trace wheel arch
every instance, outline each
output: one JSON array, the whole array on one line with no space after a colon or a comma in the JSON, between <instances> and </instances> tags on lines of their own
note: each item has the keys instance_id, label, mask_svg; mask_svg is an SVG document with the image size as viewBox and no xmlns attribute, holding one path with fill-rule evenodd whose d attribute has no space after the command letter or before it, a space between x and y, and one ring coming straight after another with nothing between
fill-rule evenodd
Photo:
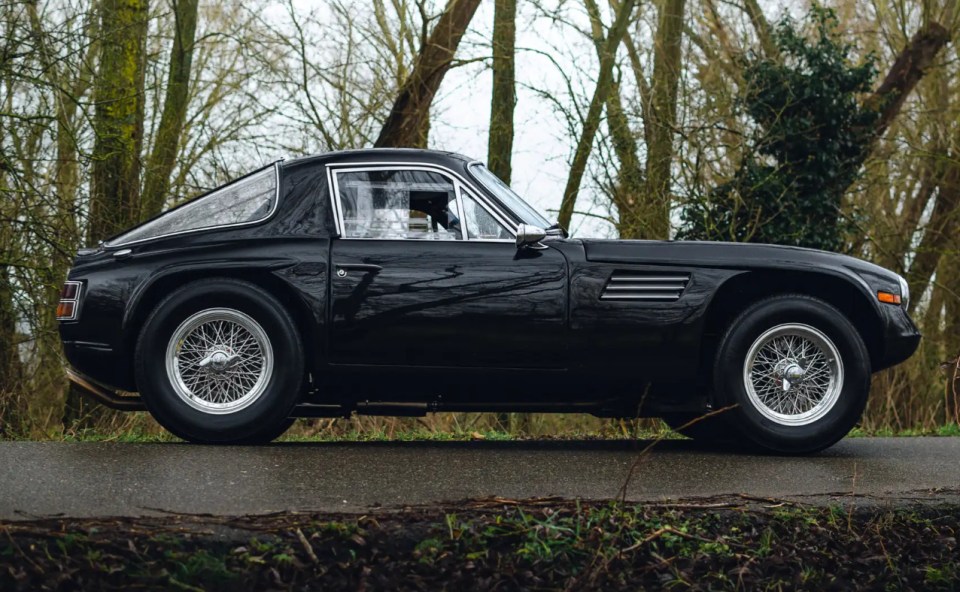
<instances>
[{"instance_id":1,"label":"wheel arch","mask_svg":"<svg viewBox=\"0 0 960 592\"><path fill-rule=\"evenodd\" d=\"M856 328L868 350L872 367L878 367L883 357L883 326L875 302L852 280L842 276L821 272L760 270L744 272L731 277L718 288L706 311L701 352L701 368L710 368L722 334L727 325L750 305L762 299L784 294L797 294L813 297L824 301L838 309Z\"/></svg>"},{"instance_id":2,"label":"wheel arch","mask_svg":"<svg viewBox=\"0 0 960 592\"><path fill-rule=\"evenodd\" d=\"M167 295L195 281L221 278L245 281L264 289L284 306L295 322L305 355L304 366L307 372L315 374L317 370L316 362L319 358L319 329L310 307L299 294L297 289L273 272L271 268L265 267L227 268L219 267L214 269L196 268L177 270L155 275L142 284L142 288L131 298L124 315L123 326L123 342L125 350L130 352L128 364L133 375L134 351L138 337L149 315Z\"/></svg>"}]
</instances>

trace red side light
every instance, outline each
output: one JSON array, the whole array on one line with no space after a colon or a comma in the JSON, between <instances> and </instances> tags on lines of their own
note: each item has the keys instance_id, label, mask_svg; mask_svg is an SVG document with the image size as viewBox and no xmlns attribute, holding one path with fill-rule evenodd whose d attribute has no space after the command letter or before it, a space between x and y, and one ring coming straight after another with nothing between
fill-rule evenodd
<instances>
[{"instance_id":1,"label":"red side light","mask_svg":"<svg viewBox=\"0 0 960 592\"><path fill-rule=\"evenodd\" d=\"M82 282L76 281L66 281L62 287L60 300L57 307L57 320L66 321L76 320L79 310L79 305L82 288Z\"/></svg>"},{"instance_id":2,"label":"red side light","mask_svg":"<svg viewBox=\"0 0 960 592\"><path fill-rule=\"evenodd\" d=\"M79 282L66 282L63 286L61 291L60 298L63 300L76 300L78 296L79 292Z\"/></svg>"}]
</instances>

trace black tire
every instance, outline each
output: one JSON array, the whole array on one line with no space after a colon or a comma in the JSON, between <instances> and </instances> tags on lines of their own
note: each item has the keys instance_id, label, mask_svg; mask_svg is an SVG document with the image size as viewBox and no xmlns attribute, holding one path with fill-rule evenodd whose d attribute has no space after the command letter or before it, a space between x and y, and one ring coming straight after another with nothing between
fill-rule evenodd
<instances>
[{"instance_id":1,"label":"black tire","mask_svg":"<svg viewBox=\"0 0 960 592\"><path fill-rule=\"evenodd\" d=\"M294 321L279 302L268 292L250 282L220 278L192 282L175 291L156 307L145 322L138 339L135 354L135 369L138 386L146 407L161 425L178 437L195 443L240 444L268 442L281 435L293 422L290 415L300 396L304 377L304 352ZM168 370L168 344L181 358L182 337L176 346L170 343L175 333L182 330L188 319L202 319L219 311L250 324L268 338L257 344L263 346L261 361L272 355L270 365L262 364L256 384L249 389L245 406L232 410L204 410L211 405L200 399L184 395L185 381L176 386L180 362L171 362L175 370Z\"/></svg>"},{"instance_id":2,"label":"black tire","mask_svg":"<svg viewBox=\"0 0 960 592\"><path fill-rule=\"evenodd\" d=\"M286 420L276 425L272 431L264 431L251 438L244 439L233 443L244 445L254 445L267 444L282 436L296 421L296 417L291 417Z\"/></svg>"},{"instance_id":3,"label":"black tire","mask_svg":"<svg viewBox=\"0 0 960 592\"><path fill-rule=\"evenodd\" d=\"M870 386L871 366L868 351L856 328L839 310L822 300L802 295L784 295L763 300L751 305L729 325L719 345L714 366L715 408L735 406L723 416L743 439L764 451L786 454L809 454L829 447L844 437L858 423L866 404ZM746 362L752 346L764 336L777 335L777 331L785 332L798 331L814 340L824 337L828 340L819 342L826 376L831 376L831 385L837 385L835 390L828 386L824 390L834 393L832 405L824 405L812 416L801 418L798 414L772 419L768 414L776 411L767 406L765 411L758 395L752 398L748 393ZM791 388L788 380L777 378L775 384L783 383L784 392ZM753 385L761 380L750 373L749 379ZM839 354L839 363L833 361L833 351ZM808 378L798 378L794 384L803 384ZM784 355L784 359L794 359L788 355Z\"/></svg>"}]
</instances>

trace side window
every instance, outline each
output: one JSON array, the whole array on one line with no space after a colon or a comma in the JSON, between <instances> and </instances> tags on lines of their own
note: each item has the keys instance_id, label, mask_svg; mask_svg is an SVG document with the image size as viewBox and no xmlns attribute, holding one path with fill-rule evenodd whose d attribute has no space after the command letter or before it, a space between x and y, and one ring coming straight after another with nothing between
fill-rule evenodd
<instances>
[{"instance_id":1,"label":"side window","mask_svg":"<svg viewBox=\"0 0 960 592\"><path fill-rule=\"evenodd\" d=\"M513 234L495 218L467 191L462 191L462 199L464 211L464 218L468 239L513 239Z\"/></svg>"},{"instance_id":2,"label":"side window","mask_svg":"<svg viewBox=\"0 0 960 592\"><path fill-rule=\"evenodd\" d=\"M414 170L387 170L383 171L349 171L337 173L337 185L346 238L437 240L462 240L460 217L458 212L455 187L452 181L438 173Z\"/></svg>"}]
</instances>

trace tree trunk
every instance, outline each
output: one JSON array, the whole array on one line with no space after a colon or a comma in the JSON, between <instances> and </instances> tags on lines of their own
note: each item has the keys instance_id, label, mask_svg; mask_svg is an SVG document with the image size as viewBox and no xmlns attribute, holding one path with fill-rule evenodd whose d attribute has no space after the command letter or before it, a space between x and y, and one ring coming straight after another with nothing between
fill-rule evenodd
<instances>
[{"instance_id":1,"label":"tree trunk","mask_svg":"<svg viewBox=\"0 0 960 592\"><path fill-rule=\"evenodd\" d=\"M773 38L771 27L763 12L758 0L744 0L744 8L758 37L761 46L766 56L772 59L779 60L780 55L779 50Z\"/></svg>"},{"instance_id":2,"label":"tree trunk","mask_svg":"<svg viewBox=\"0 0 960 592\"><path fill-rule=\"evenodd\" d=\"M635 238L645 236L645 217L640 211L646 203L643 184L643 176L637 153L637 144L622 105L619 82L613 81L606 101L607 123L612 145L620 165L614 186L610 188L612 201L618 212L618 229L620 238ZM593 38L598 57L602 59L603 46L605 38L599 8L594 0L586 0L587 10L590 17ZM630 44L626 33L623 41L630 52ZM614 0L610 5L616 10L620 5Z\"/></svg>"},{"instance_id":3,"label":"tree trunk","mask_svg":"<svg viewBox=\"0 0 960 592\"><path fill-rule=\"evenodd\" d=\"M637 154L637 145L622 106L619 84L614 83L607 101L608 125L614 150L620 164L617 174L617 181L613 191L613 200L618 212L617 230L620 238L625 239L644 238L653 235L656 217L648 194L645 189L643 170Z\"/></svg>"},{"instance_id":4,"label":"tree trunk","mask_svg":"<svg viewBox=\"0 0 960 592\"><path fill-rule=\"evenodd\" d=\"M148 19L147 0L104 0L101 6L101 28L102 38L98 71L94 85L95 112L93 126L96 134L91 175L91 217L87 242L92 244L119 232L139 220L140 200L140 159L143 137L145 47Z\"/></svg>"},{"instance_id":5,"label":"tree trunk","mask_svg":"<svg viewBox=\"0 0 960 592\"><path fill-rule=\"evenodd\" d=\"M79 131L81 127L79 108L92 83L92 72L85 66L92 62L99 48L99 19L94 4L84 23L84 34L87 44L81 68L77 70L63 67L51 47L49 36L43 25L36 4L30 3L26 6L32 32L36 41L39 59L54 97L56 159L53 166L53 183L57 216L53 218L53 236L57 241L51 248L47 279L38 293L40 300L35 309L35 350L45 377L60 387L64 382L60 368L62 351L57 329L55 311L60 292L60 285L72 263L74 250L82 241L78 215L77 196L80 182ZM70 424L81 413L83 402L66 388L64 416Z\"/></svg>"},{"instance_id":6,"label":"tree trunk","mask_svg":"<svg viewBox=\"0 0 960 592\"><path fill-rule=\"evenodd\" d=\"M923 293L926 289L934 272L939 264L945 248L960 230L960 163L957 159L958 155L952 154L945 157L948 162L946 171L939 183L939 191L929 220L926 226L920 243L916 249L913 261L906 276L910 287L911 301L908 308L911 312L915 311Z\"/></svg>"},{"instance_id":7,"label":"tree trunk","mask_svg":"<svg viewBox=\"0 0 960 592\"><path fill-rule=\"evenodd\" d=\"M515 60L516 0L495 0L492 47L493 57L493 72L487 165L489 170L509 185L511 181L512 171L512 148L514 136L514 110L516 102L515 89ZM511 434L515 434L522 420L518 414L504 413L496 413L496 421L501 428Z\"/></svg>"},{"instance_id":8,"label":"tree trunk","mask_svg":"<svg viewBox=\"0 0 960 592\"><path fill-rule=\"evenodd\" d=\"M883 135L890 124L898 115L907 97L933 63L940 51L950 40L950 34L942 25L931 21L919 30L900 53L881 84L873 94L864 101L864 106L878 112L878 116L870 132L871 140L866 143L858 158L851 159L847 166L857 169L861 167L872 152L877 142ZM846 186L838 189L840 195L850 187ZM933 273L934 265L928 275Z\"/></svg>"},{"instance_id":9,"label":"tree trunk","mask_svg":"<svg viewBox=\"0 0 960 592\"><path fill-rule=\"evenodd\" d=\"M429 37L421 48L413 69L404 83L375 143L375 147L419 147L424 145L428 128L430 106L444 76L451 66L453 58L461 40L481 0L449 0L446 8Z\"/></svg>"},{"instance_id":10,"label":"tree trunk","mask_svg":"<svg viewBox=\"0 0 960 592\"><path fill-rule=\"evenodd\" d=\"M890 124L899 113L907 97L929 68L941 50L950 40L950 33L941 25L935 22L930 22L918 31L899 55L878 89L865 101L865 105L878 111L880 115L874 126L874 139L882 136Z\"/></svg>"},{"instance_id":11,"label":"tree trunk","mask_svg":"<svg viewBox=\"0 0 960 592\"><path fill-rule=\"evenodd\" d=\"M14 307L14 297L8 265L5 264L8 257L7 249L11 242L10 234L13 230L12 225L4 223L0 230L0 256L5 260L0 263L0 410L3 406L4 395L14 392L20 385L21 368L19 350L17 344L17 319ZM6 174L0 169L0 195L6 196L8 188ZM7 203L0 204L0 216L4 220L12 219L6 210ZM11 417L4 420L11 423ZM0 133L4 127L0 125Z\"/></svg>"},{"instance_id":12,"label":"tree trunk","mask_svg":"<svg viewBox=\"0 0 960 592\"><path fill-rule=\"evenodd\" d=\"M613 23L602 46L599 74L594 92L576 149L561 204L558 219L560 225L565 228L569 227L582 180L600 121L602 110L613 85L613 70L617 48L623 39L637 0L625 0L620 6Z\"/></svg>"},{"instance_id":13,"label":"tree trunk","mask_svg":"<svg viewBox=\"0 0 960 592\"><path fill-rule=\"evenodd\" d=\"M515 89L515 34L516 0L496 0L495 6L492 51L493 49L493 80L488 150L488 169L509 185L512 171L511 163L514 134L514 110L516 102Z\"/></svg>"},{"instance_id":14,"label":"tree trunk","mask_svg":"<svg viewBox=\"0 0 960 592\"><path fill-rule=\"evenodd\" d=\"M94 145L91 172L90 220L87 239L89 244L94 244L139 221L140 201L140 158L143 140L145 51L148 22L148 0L104 0L100 6L100 58L94 82L95 111L93 125L96 136ZM80 420L91 420L90 407L73 388L68 388L62 419L64 427L72 427Z\"/></svg>"},{"instance_id":15,"label":"tree trunk","mask_svg":"<svg viewBox=\"0 0 960 592\"><path fill-rule=\"evenodd\" d=\"M147 219L160 213L165 203L188 108L188 95L198 15L198 0L172 0L175 22L174 35L169 64L168 79L162 114L153 148L147 163L140 218Z\"/></svg>"},{"instance_id":16,"label":"tree trunk","mask_svg":"<svg viewBox=\"0 0 960 592\"><path fill-rule=\"evenodd\" d=\"M929 335L928 330L924 331L926 339L941 337L933 343L942 341L944 348L944 352L939 362L950 360L956 360L960 355L960 268L955 260L949 257L943 257L940 263L937 274L938 281L943 287L944 299L944 322L942 334L938 335ZM944 419L946 423L960 423L960 381L954 381L955 365L947 368L944 402ZM951 242L954 248L953 253L960 244L953 236Z\"/></svg>"},{"instance_id":17,"label":"tree trunk","mask_svg":"<svg viewBox=\"0 0 960 592\"><path fill-rule=\"evenodd\" d=\"M662 0L655 42L653 81L651 85L652 121L648 122L650 139L646 171L646 198L650 204L647 223L650 234L644 238L669 239L670 222L669 217L671 198L671 174L674 151L673 144L676 119L678 84L682 68L682 40L685 0Z\"/></svg>"}]
</instances>

